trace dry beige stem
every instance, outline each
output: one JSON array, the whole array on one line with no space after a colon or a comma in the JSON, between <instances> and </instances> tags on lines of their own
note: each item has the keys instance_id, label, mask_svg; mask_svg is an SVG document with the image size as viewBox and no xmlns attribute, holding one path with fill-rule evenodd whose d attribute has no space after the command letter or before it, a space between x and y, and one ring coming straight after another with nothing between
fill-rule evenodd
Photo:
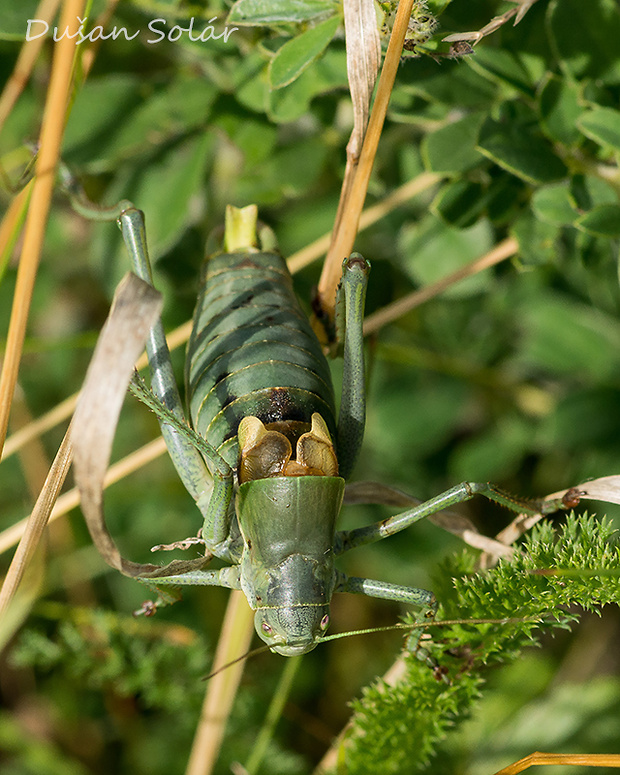
<instances>
[{"instance_id":1,"label":"dry beige stem","mask_svg":"<svg viewBox=\"0 0 620 775\"><path fill-rule=\"evenodd\" d=\"M324 264L318 288L319 304L331 320L334 316L336 289L340 280L342 261L351 253L365 199L371 173L387 110L389 100L398 68L414 0L400 0L397 13L380 77L373 107L353 184L341 215L338 228L334 230L334 237Z\"/></svg>"},{"instance_id":2,"label":"dry beige stem","mask_svg":"<svg viewBox=\"0 0 620 775\"><path fill-rule=\"evenodd\" d=\"M102 42L102 38L89 42L88 46L84 52L82 58L82 69L83 77L86 78L95 60L99 48ZM108 0L107 6L97 18L95 21L94 27L99 26L105 29L112 18L118 4L119 0Z\"/></svg>"},{"instance_id":3,"label":"dry beige stem","mask_svg":"<svg viewBox=\"0 0 620 775\"><path fill-rule=\"evenodd\" d=\"M3 460L16 452L25 444L49 430L71 416L77 403L78 393L74 393L48 412L12 434L7 440L0 459ZM186 343L189 338L193 321L189 320L172 331L167 337L168 346L171 351ZM136 363L136 369L141 370L149 364L145 353Z\"/></svg>"},{"instance_id":4,"label":"dry beige stem","mask_svg":"<svg viewBox=\"0 0 620 775\"><path fill-rule=\"evenodd\" d=\"M548 765L580 765L592 767L609 767L620 768L620 755L616 754L568 754L556 753L534 752L526 757L510 765L495 773L495 775L516 775L533 766Z\"/></svg>"},{"instance_id":5,"label":"dry beige stem","mask_svg":"<svg viewBox=\"0 0 620 775\"><path fill-rule=\"evenodd\" d=\"M109 468L104 479L104 489L125 478L134 472L140 470L157 458L166 453L167 449L163 437L159 436L157 438L141 447L117 462ZM50 523L55 521L80 504L80 496L77 488L72 488L61 495L56 502L49 518ZM28 518L24 518L0 532L0 555L18 543L26 529Z\"/></svg>"},{"instance_id":6,"label":"dry beige stem","mask_svg":"<svg viewBox=\"0 0 620 775\"><path fill-rule=\"evenodd\" d=\"M40 493L32 513L28 519L25 531L13 558L0 592L0 616L5 612L17 589L27 567L34 554L66 476L71 462L71 446L68 432L63 440Z\"/></svg>"},{"instance_id":7,"label":"dry beige stem","mask_svg":"<svg viewBox=\"0 0 620 775\"><path fill-rule=\"evenodd\" d=\"M33 39L24 41L12 73L5 85L0 98L0 131L29 78L34 64L47 37L42 36ZM34 19L46 21L50 24L57 11L61 0L41 0L35 12Z\"/></svg>"},{"instance_id":8,"label":"dry beige stem","mask_svg":"<svg viewBox=\"0 0 620 775\"><path fill-rule=\"evenodd\" d=\"M40 148L35 167L35 176L25 230L7 339L5 356L0 377L0 450L3 446L14 389L16 383L31 300L50 206L54 180L54 175L64 129L66 110L70 89L72 69L76 48L75 43L68 37L64 37L54 45L54 56L44 111L40 142ZM77 18L83 14L84 0L65 0L60 24L61 28L75 29Z\"/></svg>"},{"instance_id":9,"label":"dry beige stem","mask_svg":"<svg viewBox=\"0 0 620 775\"><path fill-rule=\"evenodd\" d=\"M212 770L217 760L227 721L230 714L246 660L241 660L212 676L209 682L199 722L185 775L208 775ZM241 591L233 590L230 594L228 605L212 668L212 673L248 651L254 629L253 624L254 615Z\"/></svg>"},{"instance_id":10,"label":"dry beige stem","mask_svg":"<svg viewBox=\"0 0 620 775\"><path fill-rule=\"evenodd\" d=\"M336 234L350 194L358 163L368 122L371 100L381 61L381 49L374 0L345 0L343 5L347 60L347 72L354 117L353 129L346 149L347 159L342 187L332 235L332 241Z\"/></svg>"},{"instance_id":11,"label":"dry beige stem","mask_svg":"<svg viewBox=\"0 0 620 775\"><path fill-rule=\"evenodd\" d=\"M408 295L383 308L376 313L367 317L364 323L364 335L368 335L377 331L385 324L394 320L428 300L438 295L454 284L462 280L494 265L518 253L518 242L512 238L508 238L497 245L485 255L475 260L440 280Z\"/></svg>"}]
</instances>

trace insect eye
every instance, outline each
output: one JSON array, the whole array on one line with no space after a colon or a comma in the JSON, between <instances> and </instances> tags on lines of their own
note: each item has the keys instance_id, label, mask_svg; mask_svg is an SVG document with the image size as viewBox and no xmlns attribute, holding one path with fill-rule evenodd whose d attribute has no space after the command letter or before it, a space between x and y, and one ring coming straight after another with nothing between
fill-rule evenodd
<instances>
[{"instance_id":1,"label":"insect eye","mask_svg":"<svg viewBox=\"0 0 620 775\"><path fill-rule=\"evenodd\" d=\"M329 626L329 623L330 619L329 614L325 614L321 620L320 625L321 629L324 630Z\"/></svg>"},{"instance_id":2,"label":"insect eye","mask_svg":"<svg viewBox=\"0 0 620 775\"><path fill-rule=\"evenodd\" d=\"M271 635L272 633L272 628L268 623L264 622L262 624L262 630L267 634Z\"/></svg>"}]
</instances>

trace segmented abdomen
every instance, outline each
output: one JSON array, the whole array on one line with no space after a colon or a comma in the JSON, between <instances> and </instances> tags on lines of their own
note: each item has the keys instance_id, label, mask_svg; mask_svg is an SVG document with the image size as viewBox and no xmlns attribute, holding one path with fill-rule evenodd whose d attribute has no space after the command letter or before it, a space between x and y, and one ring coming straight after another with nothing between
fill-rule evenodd
<instances>
[{"instance_id":1,"label":"segmented abdomen","mask_svg":"<svg viewBox=\"0 0 620 775\"><path fill-rule=\"evenodd\" d=\"M310 423L313 412L320 412L334 437L334 398L329 368L318 341L294 294L291 277L284 260L276 253L243 253L218 255L208 260L194 316L194 326L188 347L187 378L190 414L194 428L235 468L238 461L237 427L244 416L253 414L266 424L287 421Z\"/></svg>"}]
</instances>

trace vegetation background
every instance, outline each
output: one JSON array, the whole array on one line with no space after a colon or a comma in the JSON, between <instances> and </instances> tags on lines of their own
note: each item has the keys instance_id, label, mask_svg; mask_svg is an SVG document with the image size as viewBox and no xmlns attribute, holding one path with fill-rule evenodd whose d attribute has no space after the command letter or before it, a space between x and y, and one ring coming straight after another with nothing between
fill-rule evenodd
<instances>
[{"instance_id":1,"label":"vegetation background","mask_svg":"<svg viewBox=\"0 0 620 775\"><path fill-rule=\"evenodd\" d=\"M617 472L620 465L620 354L619 290L620 14L616 0L538 0L515 27L510 22L480 41L471 56L448 59L444 35L480 29L514 4L487 0L428 0L441 26L432 39L400 65L366 203L378 202L427 170L442 180L359 234L355 247L372 261L368 314L448 274L514 236L519 253L383 326L369 341L368 423L355 480L372 479L427 498L462 480L489 480L530 497ZM339 4L330 0L239 1L232 12L248 21L225 40L149 42L148 21L164 18L167 31L193 17L198 32L211 22L221 33L230 3L120 0L106 25L142 34L103 42L90 75L75 96L61 155L97 202L130 198L144 211L167 330L191 317L206 237L222 220L225 204L256 203L288 256L329 231L335 215L352 121ZM82 775L86 773L183 773L228 592L217 589L187 590L183 601L148 620L131 618L149 591L106 567L91 544L78 510L56 524L25 585L19 614L3 628L4 656L0 673L0 766L6 775ZM471 677L470 700L483 688L481 702L435 721L433 703L414 687L408 701L441 741L433 764L421 746L414 761L415 732L395 706L378 731L395 749L350 759L346 772L398 772L488 773L534 750L617 752L620 697L617 607L610 606L519 656L505 646L506 665ZM30 414L40 416L79 389L115 285L128 266L115 225L92 225L74 213L59 190L48 228L19 379ZM262 771L279 775L310 772L349 717L348 702L393 663L403 635L387 633L333 641L304 658ZM167 458L160 458L105 493L110 528L127 557L147 561L150 546L195 534L200 520ZM452 574L464 573L474 560L446 560L462 543L428 522L414 529L345 558L348 573L434 589L441 601L450 599ZM284 661L265 653L248 664L216 772L248 759ZM5 183L19 179L27 143L37 138L53 46L48 39L27 86L1 129L0 152ZM33 504L32 470L55 453L64 425L0 465L1 526L8 528L28 513ZM333 628L338 631L394 623L400 613L398 605L346 595L333 600ZM0 78L7 81L37 5L28 1L0 9ZM119 458L157 435L156 420L132 399L126 400L113 454ZM511 514L478 499L462 509L486 535L494 535L512 519ZM17 268L7 260L0 285L0 333L7 330ZM344 511L342 525L363 524L389 515L387 508L354 507ZM315 264L296 274L296 287L307 308L320 268ZM104 0L94 0L89 19L104 11ZM297 38L315 29L312 47ZM182 384L182 354L173 353ZM618 521L613 505L599 511ZM598 586L585 593L602 600Z\"/></svg>"}]
</instances>

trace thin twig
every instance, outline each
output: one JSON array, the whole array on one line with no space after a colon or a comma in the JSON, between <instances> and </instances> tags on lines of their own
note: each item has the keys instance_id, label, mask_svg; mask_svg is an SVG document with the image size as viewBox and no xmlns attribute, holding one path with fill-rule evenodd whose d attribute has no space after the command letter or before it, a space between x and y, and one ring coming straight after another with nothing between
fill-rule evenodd
<instances>
[{"instance_id":1,"label":"thin twig","mask_svg":"<svg viewBox=\"0 0 620 775\"><path fill-rule=\"evenodd\" d=\"M496 264L518 253L518 242L513 238L507 238L486 254L438 281L414 292L388 305L374 314L367 317L364 323L364 336L375 332L387 323L396 319L409 311L443 292L456 283Z\"/></svg>"},{"instance_id":2,"label":"thin twig","mask_svg":"<svg viewBox=\"0 0 620 775\"><path fill-rule=\"evenodd\" d=\"M443 176L437 173L423 172L400 186L382 200L363 211L359 221L358 234L380 220L395 209L419 194L427 190L440 182ZM319 258L329 249L331 234L327 233L316 240L309 245L290 256L287 261L287 266L293 275Z\"/></svg>"},{"instance_id":3,"label":"thin twig","mask_svg":"<svg viewBox=\"0 0 620 775\"><path fill-rule=\"evenodd\" d=\"M577 765L581 765L593 767L609 767L620 768L620 754L570 754L535 752L495 773L495 775L516 775L533 766L540 765L552 765L556 764Z\"/></svg>"},{"instance_id":4,"label":"thin twig","mask_svg":"<svg viewBox=\"0 0 620 775\"><path fill-rule=\"evenodd\" d=\"M496 31L511 19L515 18L514 26L519 23L530 8L538 0L512 0L517 3L517 7L509 10L502 14L495 17L486 25L478 31L459 33L452 34L443 38L443 42L453 42L472 41L474 46L485 37Z\"/></svg>"}]
</instances>

